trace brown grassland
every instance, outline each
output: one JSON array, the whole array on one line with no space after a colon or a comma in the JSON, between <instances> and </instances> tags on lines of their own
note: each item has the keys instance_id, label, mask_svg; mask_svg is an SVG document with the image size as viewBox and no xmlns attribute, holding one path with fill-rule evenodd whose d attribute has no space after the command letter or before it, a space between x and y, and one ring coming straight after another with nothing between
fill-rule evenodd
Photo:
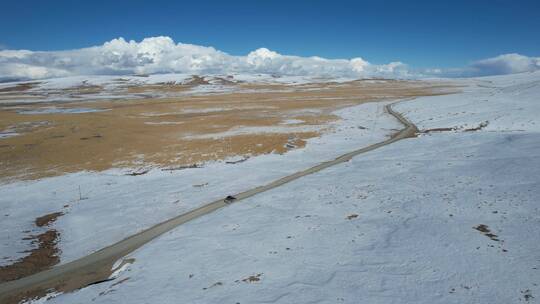
<instances>
[{"instance_id":1,"label":"brown grassland","mask_svg":"<svg viewBox=\"0 0 540 304\"><path fill-rule=\"evenodd\" d=\"M0 108L0 130L12 130L20 135L0 139L0 180L33 179L84 170L100 171L115 167L133 168L154 166L164 168L193 165L237 155L253 156L268 153L285 153L288 149L303 147L307 139L318 136L328 123L339 118L331 113L338 109L367 102L439 94L443 92L444 86L424 82L387 80L383 81L358 81L351 82L297 85L263 84L235 84L237 91L225 93L201 95L188 95L176 97L115 100L89 100L56 104L50 103L6 104ZM34 110L52 106L70 109L85 108L96 109L105 111L72 114L56 113L21 114L21 111ZM143 93L151 91L184 92L191 87L179 85L162 84L127 88L131 92ZM12 89L14 101L24 95L29 85ZM247 130L267 130L264 132L250 132L223 136L222 131ZM296 120L294 125L282 124L291 119ZM9 95L3 95L2 100L9 100ZM92 93L101 88L92 86Z\"/></svg>"}]
</instances>

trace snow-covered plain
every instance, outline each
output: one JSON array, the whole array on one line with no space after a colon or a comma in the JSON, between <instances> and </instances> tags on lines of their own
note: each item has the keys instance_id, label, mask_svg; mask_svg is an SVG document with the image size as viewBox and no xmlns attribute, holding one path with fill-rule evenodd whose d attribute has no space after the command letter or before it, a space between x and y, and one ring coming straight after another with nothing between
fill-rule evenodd
<instances>
[{"instance_id":1,"label":"snow-covered plain","mask_svg":"<svg viewBox=\"0 0 540 304\"><path fill-rule=\"evenodd\" d=\"M338 156L349 151L383 140L401 126L393 118L383 113L384 103L369 103L336 112L342 119L326 127L327 131L322 137L309 140L306 148L290 151L284 155L270 154L251 158L241 163L227 164L229 160L205 164L203 168L166 171L154 169L144 175L129 176L125 170L114 169L101 172L81 172L33 181L17 182L0 185L0 202L3 218L0 222L0 230L5 231L0 236L0 251L5 259L0 261L1 266L25 255L23 251L32 247L31 241L22 239L30 233L41 232L34 226L34 218L57 211L67 213L56 221L55 227L60 233L61 264L67 262L111 244L143 229L208 202L264 184Z\"/></svg>"},{"instance_id":2,"label":"snow-covered plain","mask_svg":"<svg viewBox=\"0 0 540 304\"><path fill-rule=\"evenodd\" d=\"M540 294L539 208L540 188L540 72L523 74L485 78L456 80L464 92L452 95L419 98L402 102L394 107L422 129L453 129L423 133L417 138L403 140L356 157L351 161L302 178L185 224L146 245L130 255L135 261L113 280L49 299L51 303L439 303L508 303L535 302ZM359 147L380 141L399 125L391 116L382 113L382 103L371 103L343 110L339 114L344 118L333 127L335 131L309 142L306 148L282 155L266 155L233 165L214 163L202 169L192 169L167 173L155 170L137 177L125 176L114 170L100 174L80 173L30 182L1 185L0 205L9 215L0 224L0 228L10 237L1 239L1 251L11 250L20 232L32 224L20 220L56 211L69 200L73 200L66 216L59 218L56 227L61 233L62 262L78 257L146 226L187 210L201 203L260 184ZM77 184L82 185L84 200L78 201Z\"/></svg>"}]
</instances>

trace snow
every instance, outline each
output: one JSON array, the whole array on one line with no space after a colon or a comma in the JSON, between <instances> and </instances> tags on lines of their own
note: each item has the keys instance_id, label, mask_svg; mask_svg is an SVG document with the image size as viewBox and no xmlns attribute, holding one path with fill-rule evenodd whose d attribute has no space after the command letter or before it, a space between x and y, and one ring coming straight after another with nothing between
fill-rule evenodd
<instances>
[{"instance_id":1,"label":"snow","mask_svg":"<svg viewBox=\"0 0 540 304\"><path fill-rule=\"evenodd\" d=\"M32 122L20 122L13 125L9 126L0 132L0 140L3 139L12 137L20 135L20 134L37 127L50 125L50 121L34 121Z\"/></svg>"},{"instance_id":2,"label":"snow","mask_svg":"<svg viewBox=\"0 0 540 304\"><path fill-rule=\"evenodd\" d=\"M454 95L441 96L437 98L419 98L411 102L403 103L397 106L397 110L413 120L420 129L425 129L455 127L471 128L478 127L480 123L488 121L488 125L481 131L501 131L505 132L518 131L540 131L540 124L538 120L538 113L540 113L540 103L538 99L540 82L540 72L507 76L487 77L468 80L470 87L463 88L466 98L458 98Z\"/></svg>"},{"instance_id":3,"label":"snow","mask_svg":"<svg viewBox=\"0 0 540 304\"><path fill-rule=\"evenodd\" d=\"M17 136L20 134L16 132L11 128L9 128L0 132L0 139L10 138L11 137Z\"/></svg>"},{"instance_id":4,"label":"snow","mask_svg":"<svg viewBox=\"0 0 540 304\"><path fill-rule=\"evenodd\" d=\"M337 82L351 81L356 78L332 78L309 75L303 76L277 76L269 74L207 74L199 76L209 84L190 85L194 75L184 74L167 73L165 74L153 74L144 76L130 75L117 76L97 75L83 75L45 79L31 83L33 87L25 91L14 94L14 92L0 93L0 104L41 103L50 103L73 102L124 99L151 98L164 98L184 96L196 96L221 93L236 92L240 93L263 92L293 91L296 85L300 85L326 82L330 81ZM161 85L176 85L186 85L185 90L171 91L148 88L143 92L130 93L127 89L131 87ZM278 84L291 86L289 88L255 89L246 88L233 85L242 82L246 82L258 84ZM0 83L0 88L8 88L23 84L28 84L28 81L16 81L14 82Z\"/></svg>"},{"instance_id":5,"label":"snow","mask_svg":"<svg viewBox=\"0 0 540 304\"><path fill-rule=\"evenodd\" d=\"M304 121L303 120L295 119L285 119L287 120L283 120L280 124L287 125L291 125L304 123Z\"/></svg>"},{"instance_id":6,"label":"snow","mask_svg":"<svg viewBox=\"0 0 540 304\"><path fill-rule=\"evenodd\" d=\"M51 303L69 303L75 301L105 303L273 303L517 303L528 289L536 296L540 290L536 285L540 279L538 271L538 209L540 156L531 157L530 152L540 149L538 135L517 135L512 141L523 150L510 145L503 134L446 134L439 136L425 136L420 141L407 140L357 158L350 162L304 178L184 225L130 255L136 262L116 280L130 278L114 288L108 283L89 287L75 293L62 296ZM472 227L485 223L505 243L493 241ZM259 274L261 281L248 283L241 280ZM356 213L359 217L347 219Z\"/></svg>"},{"instance_id":7,"label":"snow","mask_svg":"<svg viewBox=\"0 0 540 304\"><path fill-rule=\"evenodd\" d=\"M310 139L306 148L293 150L283 155L271 154L251 158L241 163L231 165L225 161L205 164L203 168L167 171L156 169L140 176L128 176L126 170L113 169L102 172L81 172L33 181L17 182L0 185L0 205L4 216L0 224L0 229L6 232L0 235L0 252L9 259L0 261L0 266L24 255L23 251L28 249L29 241L22 240L26 235L22 231L35 230L33 220L37 217L61 210L68 213L55 221L55 227L60 233L61 263L65 263L111 244L145 228L208 202L270 182L276 179L336 157L344 153L385 139L399 124L392 118L383 113L384 103L368 103L335 112L342 119L329 125L328 130L322 137ZM79 186L86 199L79 201ZM193 187L207 183L205 187Z\"/></svg>"},{"instance_id":8,"label":"snow","mask_svg":"<svg viewBox=\"0 0 540 304\"><path fill-rule=\"evenodd\" d=\"M514 303L532 301L540 294L538 231L540 227L540 141L538 97L540 93L540 72L507 76L455 80L463 87L463 93L406 100L394 106L422 130L455 127L457 131L424 133L420 137L403 140L356 157L350 161L307 176L189 222L158 238L129 255L135 261L121 270L114 281L98 284L50 299L48 303L432 303ZM0 229L9 233L0 237L0 251L15 254L13 243L31 222L21 220L58 210L66 201L78 198L75 182L82 185L85 200L73 203L68 214L58 219L54 226L61 232L62 263L83 255L150 225L206 202L262 184L360 147L382 141L392 129L401 128L396 120L381 111L384 103L370 103L337 111L343 119L332 126L332 132L309 141L307 147L281 155L263 155L230 166L222 162L210 164L203 168L168 172L154 170L138 177L126 176L116 169L101 173L79 173L29 182L19 182L0 186L2 211L11 214L0 222ZM486 121L490 123L478 131L466 132Z\"/></svg>"},{"instance_id":9,"label":"snow","mask_svg":"<svg viewBox=\"0 0 540 304\"><path fill-rule=\"evenodd\" d=\"M104 109L84 108L69 108L49 107L41 107L43 108L39 108L32 110L21 110L16 113L29 115L36 114L57 114L61 113L68 114L79 114L84 113L99 112L108 111L108 109Z\"/></svg>"},{"instance_id":10,"label":"snow","mask_svg":"<svg viewBox=\"0 0 540 304\"><path fill-rule=\"evenodd\" d=\"M171 121L162 121L158 122L144 122L144 124L149 125L177 125L185 123L181 121L180 122L172 121Z\"/></svg>"},{"instance_id":11,"label":"snow","mask_svg":"<svg viewBox=\"0 0 540 304\"><path fill-rule=\"evenodd\" d=\"M323 125L306 125L304 126L264 126L258 127L238 126L226 131L215 133L208 133L196 135L192 135L184 136L184 139L220 139L235 136L254 134L280 134L286 133L290 134L308 132L318 132L325 128Z\"/></svg>"},{"instance_id":12,"label":"snow","mask_svg":"<svg viewBox=\"0 0 540 304\"><path fill-rule=\"evenodd\" d=\"M39 304L48 303L49 300L53 298L62 294L62 293L54 291L48 293L44 296L40 298L33 299L22 302L22 304Z\"/></svg>"}]
</instances>

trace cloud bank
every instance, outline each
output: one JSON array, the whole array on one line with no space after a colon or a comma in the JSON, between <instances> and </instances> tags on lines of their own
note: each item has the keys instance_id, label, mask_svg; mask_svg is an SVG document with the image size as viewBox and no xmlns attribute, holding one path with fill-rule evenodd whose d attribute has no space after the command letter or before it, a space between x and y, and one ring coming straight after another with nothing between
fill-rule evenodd
<instances>
[{"instance_id":1,"label":"cloud bank","mask_svg":"<svg viewBox=\"0 0 540 304\"><path fill-rule=\"evenodd\" d=\"M370 63L362 58L342 59L327 59L319 57L304 57L283 55L265 48L261 48L251 52L245 56L234 56L209 47L174 42L170 37L150 37L139 42L127 41L122 38L114 39L99 46L73 50L46 52L19 50L0 50L0 80L15 79L37 79L78 75L112 75L174 73L200 74L261 73L285 76L356 77L417 78L431 76L466 76L504 74L540 70L540 58L528 57L517 54L508 54L476 62L465 68L444 70L436 69L415 70L400 61L379 65Z\"/></svg>"},{"instance_id":2,"label":"cloud bank","mask_svg":"<svg viewBox=\"0 0 540 304\"><path fill-rule=\"evenodd\" d=\"M507 54L475 62L471 65L472 73L479 75L491 75L508 74L524 72L528 72L540 70L540 57L529 57L513 53L515 54Z\"/></svg>"}]
</instances>

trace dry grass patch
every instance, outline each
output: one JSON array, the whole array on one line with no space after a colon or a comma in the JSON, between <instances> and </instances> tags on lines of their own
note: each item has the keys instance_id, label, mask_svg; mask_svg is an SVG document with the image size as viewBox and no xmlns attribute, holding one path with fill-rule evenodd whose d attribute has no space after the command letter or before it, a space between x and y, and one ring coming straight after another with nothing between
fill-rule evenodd
<instances>
[{"instance_id":1,"label":"dry grass patch","mask_svg":"<svg viewBox=\"0 0 540 304\"><path fill-rule=\"evenodd\" d=\"M183 166L240 155L250 156L268 153L284 153L290 149L303 147L307 139L320 135L327 124L339 118L331 113L337 109L372 101L438 94L441 88L424 82L389 81L355 81L350 83L295 85L237 84L241 89L232 93L164 98L72 102L59 105L51 104L38 104L20 105L16 107L4 106L0 111L0 131L12 126L31 125L39 126L22 130L18 136L0 139L0 179L33 179L83 170L100 171L115 167L133 167L143 165L165 167ZM108 111L74 114L59 113L22 115L21 110L34 110L48 106L54 106L70 109L80 108L101 109ZM163 85L153 86L149 90L184 90L187 86ZM287 125L282 122L295 119L294 125ZM148 88L143 86L136 89L144 93ZM48 123L40 127L43 120Z\"/></svg>"}]
</instances>

